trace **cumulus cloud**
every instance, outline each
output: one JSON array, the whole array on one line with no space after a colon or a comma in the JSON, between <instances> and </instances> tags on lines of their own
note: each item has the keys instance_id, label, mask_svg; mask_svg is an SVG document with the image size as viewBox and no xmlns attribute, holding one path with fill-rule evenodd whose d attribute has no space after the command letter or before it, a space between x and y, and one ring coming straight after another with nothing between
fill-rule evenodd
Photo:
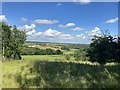
<instances>
[{"instance_id":1,"label":"cumulus cloud","mask_svg":"<svg viewBox=\"0 0 120 90\"><path fill-rule=\"evenodd\" d=\"M54 24L55 24L59 22L58 20L52 20L42 19L39 19L32 21L36 24L47 24L45 25L49 24L47 25Z\"/></svg>"},{"instance_id":2,"label":"cumulus cloud","mask_svg":"<svg viewBox=\"0 0 120 90\"><path fill-rule=\"evenodd\" d=\"M69 23L65 25L60 24L62 25L57 25L61 28L66 28L75 26L75 24L73 23Z\"/></svg>"},{"instance_id":3,"label":"cumulus cloud","mask_svg":"<svg viewBox=\"0 0 120 90\"><path fill-rule=\"evenodd\" d=\"M64 32L60 32L56 30L50 28L45 31L40 33L39 35L41 38L41 36L45 38L46 37L47 38L60 39L71 39L72 37L72 35L63 33ZM37 32L36 35L38 36ZM38 31L38 33L39 33L39 32Z\"/></svg>"},{"instance_id":4,"label":"cumulus cloud","mask_svg":"<svg viewBox=\"0 0 120 90\"><path fill-rule=\"evenodd\" d=\"M30 24L32 25L26 25L18 27L18 29L28 31L32 30L37 26L34 24Z\"/></svg>"},{"instance_id":5,"label":"cumulus cloud","mask_svg":"<svg viewBox=\"0 0 120 90\"><path fill-rule=\"evenodd\" d=\"M74 2L79 2L81 4L87 4L91 2L91 0L74 0Z\"/></svg>"},{"instance_id":6,"label":"cumulus cloud","mask_svg":"<svg viewBox=\"0 0 120 90\"><path fill-rule=\"evenodd\" d=\"M49 29L44 32L43 31L44 36L46 36L55 37L62 34L62 33L56 30L54 30L50 28Z\"/></svg>"},{"instance_id":7,"label":"cumulus cloud","mask_svg":"<svg viewBox=\"0 0 120 90\"><path fill-rule=\"evenodd\" d=\"M7 19L5 15L0 15L0 22L7 22Z\"/></svg>"},{"instance_id":8,"label":"cumulus cloud","mask_svg":"<svg viewBox=\"0 0 120 90\"><path fill-rule=\"evenodd\" d=\"M64 42L64 43L69 41L69 40L73 41L76 37L77 36L73 35L67 33L67 34L54 29L48 28L50 29L48 29L43 32L38 32L34 29L26 32L27 36L27 40L31 40L29 41L33 40L36 41L36 40L40 41L49 42L49 41L56 42Z\"/></svg>"},{"instance_id":9,"label":"cumulus cloud","mask_svg":"<svg viewBox=\"0 0 120 90\"><path fill-rule=\"evenodd\" d=\"M101 34L100 29L99 27L96 27L92 30L86 31L86 32L75 35L67 33L61 32L57 30L50 28L49 28L43 32L39 32L36 30L35 29L36 26L33 24L29 25L25 25L22 27L23 28L21 29L26 31L27 39L29 41L33 41L31 40L36 41L51 42L56 42L61 43L59 42L66 43L90 43L90 39L95 35L99 35Z\"/></svg>"},{"instance_id":10,"label":"cumulus cloud","mask_svg":"<svg viewBox=\"0 0 120 90\"><path fill-rule=\"evenodd\" d=\"M30 36L36 34L36 30L34 29L31 30L27 32L26 33L27 36Z\"/></svg>"},{"instance_id":11,"label":"cumulus cloud","mask_svg":"<svg viewBox=\"0 0 120 90\"><path fill-rule=\"evenodd\" d=\"M76 27L71 30L76 31L78 31L85 30L85 28L77 27Z\"/></svg>"},{"instance_id":12,"label":"cumulus cloud","mask_svg":"<svg viewBox=\"0 0 120 90\"><path fill-rule=\"evenodd\" d=\"M105 22L107 23L113 23L118 22L118 18L113 18L115 19L111 19L107 21Z\"/></svg>"},{"instance_id":13,"label":"cumulus cloud","mask_svg":"<svg viewBox=\"0 0 120 90\"><path fill-rule=\"evenodd\" d=\"M87 31L86 34L91 37L93 37L95 35L99 36L100 34L101 36L101 29L98 27L94 27L96 28L90 31Z\"/></svg>"},{"instance_id":14,"label":"cumulus cloud","mask_svg":"<svg viewBox=\"0 0 120 90\"><path fill-rule=\"evenodd\" d=\"M27 18L22 18L24 17L20 18L21 23L22 22L26 22L27 20Z\"/></svg>"}]
</instances>

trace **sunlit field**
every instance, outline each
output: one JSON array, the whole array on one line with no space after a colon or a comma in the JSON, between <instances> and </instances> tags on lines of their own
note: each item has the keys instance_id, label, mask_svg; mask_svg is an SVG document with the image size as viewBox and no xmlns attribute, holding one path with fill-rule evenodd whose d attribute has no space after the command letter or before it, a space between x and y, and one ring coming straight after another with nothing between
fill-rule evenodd
<instances>
[{"instance_id":1,"label":"sunlit field","mask_svg":"<svg viewBox=\"0 0 120 90\"><path fill-rule=\"evenodd\" d=\"M51 60L49 61L53 60L60 61L64 61L65 60L65 56L63 55L23 55L22 58L23 56L23 60ZM70 61L74 60L74 58L75 57L71 56Z\"/></svg>"},{"instance_id":2,"label":"sunlit field","mask_svg":"<svg viewBox=\"0 0 120 90\"><path fill-rule=\"evenodd\" d=\"M38 60L37 55L35 59L35 56L24 56L24 59L26 60L20 60L12 61L14 60L9 61L5 61L2 63L3 67L3 83L2 87L7 88L19 88L17 87L26 88L30 87L39 88L50 88L54 87L59 88L57 87L68 88L72 87L87 88L120 88L118 84L118 80L120 80L120 75L119 77L118 69L120 66L119 64L115 63L107 63L104 67L99 65L100 64L96 63L92 64L92 63L87 61L85 62L81 61L77 62L73 61L62 61L60 62L52 59L59 56L54 56L53 58L51 55L52 60ZM43 56L40 57L43 59ZM28 57L28 61L27 59Z\"/></svg>"}]
</instances>

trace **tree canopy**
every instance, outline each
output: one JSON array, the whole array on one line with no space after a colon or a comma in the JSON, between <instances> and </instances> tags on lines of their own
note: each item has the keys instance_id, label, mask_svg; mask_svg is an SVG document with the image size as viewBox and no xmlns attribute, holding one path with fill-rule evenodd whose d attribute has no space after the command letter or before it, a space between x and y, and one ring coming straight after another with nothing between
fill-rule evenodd
<instances>
[{"instance_id":1,"label":"tree canopy","mask_svg":"<svg viewBox=\"0 0 120 90\"><path fill-rule=\"evenodd\" d=\"M87 51L86 57L87 56L88 56L90 61L95 62L97 62L101 64L105 64L107 62L112 62L110 61L119 62L120 60L120 37L116 36L116 37L111 36L108 32L108 30L105 31L104 30L101 36L94 36L92 39L92 44L91 42L90 47Z\"/></svg>"},{"instance_id":2,"label":"tree canopy","mask_svg":"<svg viewBox=\"0 0 120 90\"><path fill-rule=\"evenodd\" d=\"M10 59L8 58L17 59L21 59L21 50L24 43L26 39L26 35L24 31L22 31L18 30L16 26L9 26L6 24L2 22L2 24L0 21L0 26L2 26L2 28L0 28L1 35L2 45L2 52L3 58L5 58Z\"/></svg>"}]
</instances>

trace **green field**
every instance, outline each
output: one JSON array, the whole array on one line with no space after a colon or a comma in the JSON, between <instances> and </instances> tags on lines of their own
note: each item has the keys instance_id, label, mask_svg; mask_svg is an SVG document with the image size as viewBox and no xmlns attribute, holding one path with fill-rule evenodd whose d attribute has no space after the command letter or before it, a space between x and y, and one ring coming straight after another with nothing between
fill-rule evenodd
<instances>
[{"instance_id":1,"label":"green field","mask_svg":"<svg viewBox=\"0 0 120 90\"><path fill-rule=\"evenodd\" d=\"M118 69L120 66L119 64L111 63L110 63L103 67L98 64L93 64L89 62L85 61L87 62L79 61L81 62L69 61L63 61L65 60L59 61L61 62L54 60L60 56L46 56L46 59L45 56L23 56L24 58L24 60L18 60L12 61L14 60L8 61L4 61L2 64L3 76L3 80L2 87L7 88L19 88L17 87L26 88L30 87L39 88L47 88L56 87L56 88L60 87L64 88L65 87L72 88L70 87L89 88L120 88L118 84L118 80L120 80L120 75L119 77ZM42 60L45 59L44 61ZM52 62L51 60L52 58Z\"/></svg>"},{"instance_id":2,"label":"green field","mask_svg":"<svg viewBox=\"0 0 120 90\"><path fill-rule=\"evenodd\" d=\"M63 55L24 55L22 56L23 60L55 60L62 61L60 60L64 61L65 60L65 56ZM71 56L70 61L74 60L74 57Z\"/></svg>"}]
</instances>

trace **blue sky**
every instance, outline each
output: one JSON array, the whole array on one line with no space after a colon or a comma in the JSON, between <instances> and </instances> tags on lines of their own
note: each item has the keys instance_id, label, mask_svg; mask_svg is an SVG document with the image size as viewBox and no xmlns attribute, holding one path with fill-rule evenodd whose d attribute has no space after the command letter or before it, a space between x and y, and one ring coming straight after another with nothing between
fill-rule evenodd
<instances>
[{"instance_id":1,"label":"blue sky","mask_svg":"<svg viewBox=\"0 0 120 90\"><path fill-rule=\"evenodd\" d=\"M6 18L7 23L10 25L15 25L21 30L25 30L27 35L28 35L27 40L30 41L39 41L50 42L77 43L90 43L90 39L92 35L96 35L100 33L100 30L104 30L109 29L110 33L113 35L117 35L118 31L118 3L108 2L93 2L85 4L72 2L66 2L68 3L63 2L59 3L60 2L44 2L46 3L40 2L35 3L31 2L32 3L28 2L21 3L23 2L12 3L14 2L8 3L9 2L5 3L5 1L2 5L2 14L4 18Z\"/></svg>"}]
</instances>

